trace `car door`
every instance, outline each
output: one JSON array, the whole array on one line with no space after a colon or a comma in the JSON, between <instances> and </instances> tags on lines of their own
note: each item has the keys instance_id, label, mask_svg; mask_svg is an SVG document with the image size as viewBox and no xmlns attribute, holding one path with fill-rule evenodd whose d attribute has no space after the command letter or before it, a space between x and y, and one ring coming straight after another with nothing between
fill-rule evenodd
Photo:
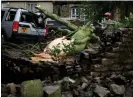
<instances>
[{"instance_id":1,"label":"car door","mask_svg":"<svg viewBox=\"0 0 133 97\"><path fill-rule=\"evenodd\" d=\"M6 11L3 17L2 24L2 28L4 28L7 35L7 37L11 37L12 33L12 25L14 21L17 11L16 9L10 9ZM8 28L8 29L7 30L7 28Z\"/></svg>"},{"instance_id":2,"label":"car door","mask_svg":"<svg viewBox=\"0 0 133 97\"><path fill-rule=\"evenodd\" d=\"M32 15L27 11L22 11L21 14L19 24L19 29L18 33L22 34L33 35L37 35L36 26L35 28L36 25L33 18L32 19Z\"/></svg>"}]
</instances>

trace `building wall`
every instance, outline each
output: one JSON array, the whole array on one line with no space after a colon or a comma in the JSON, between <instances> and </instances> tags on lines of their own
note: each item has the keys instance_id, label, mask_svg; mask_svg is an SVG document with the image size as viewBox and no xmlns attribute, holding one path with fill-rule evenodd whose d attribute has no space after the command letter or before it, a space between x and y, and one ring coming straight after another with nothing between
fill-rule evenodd
<instances>
[{"instance_id":1,"label":"building wall","mask_svg":"<svg viewBox=\"0 0 133 97\"><path fill-rule=\"evenodd\" d=\"M53 3L51 2L9 2L8 6L15 7L21 7L27 9L28 9L27 3L28 4L33 3L41 6L41 8L43 8L52 13L53 13Z\"/></svg>"},{"instance_id":2,"label":"building wall","mask_svg":"<svg viewBox=\"0 0 133 97\"><path fill-rule=\"evenodd\" d=\"M19 7L26 8L26 5L25 4L27 3L23 2L9 2L9 6L14 7Z\"/></svg>"},{"instance_id":3,"label":"building wall","mask_svg":"<svg viewBox=\"0 0 133 97\"><path fill-rule=\"evenodd\" d=\"M65 4L67 5L55 5L53 6L53 10L54 14L55 14L63 18L67 18L71 16L71 7L70 9L69 4Z\"/></svg>"},{"instance_id":4,"label":"building wall","mask_svg":"<svg viewBox=\"0 0 133 97\"><path fill-rule=\"evenodd\" d=\"M38 2L38 3L41 7L42 8L43 8L52 13L53 13L53 3L51 2Z\"/></svg>"},{"instance_id":5,"label":"building wall","mask_svg":"<svg viewBox=\"0 0 133 97\"><path fill-rule=\"evenodd\" d=\"M79 8L80 4L54 4L53 7L53 13L59 16L64 19L69 20L74 20L79 18L73 17L72 16L72 8L76 8L77 6L77 10Z\"/></svg>"},{"instance_id":6,"label":"building wall","mask_svg":"<svg viewBox=\"0 0 133 97\"><path fill-rule=\"evenodd\" d=\"M58 5L53 5L53 13L63 18L71 18L71 7L75 5L73 4L68 4L60 5L56 4Z\"/></svg>"}]
</instances>

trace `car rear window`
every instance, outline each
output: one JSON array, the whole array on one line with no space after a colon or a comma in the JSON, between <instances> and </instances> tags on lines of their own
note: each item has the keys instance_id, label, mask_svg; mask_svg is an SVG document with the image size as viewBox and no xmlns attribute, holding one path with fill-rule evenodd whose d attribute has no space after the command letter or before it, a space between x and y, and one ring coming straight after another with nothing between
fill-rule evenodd
<instances>
[{"instance_id":1,"label":"car rear window","mask_svg":"<svg viewBox=\"0 0 133 97\"><path fill-rule=\"evenodd\" d=\"M25 22L30 23L34 22L34 21L31 14L27 12L22 12L20 22Z\"/></svg>"},{"instance_id":2,"label":"car rear window","mask_svg":"<svg viewBox=\"0 0 133 97\"><path fill-rule=\"evenodd\" d=\"M1 11L1 22L3 19L3 17L5 13L5 11Z\"/></svg>"},{"instance_id":3,"label":"car rear window","mask_svg":"<svg viewBox=\"0 0 133 97\"><path fill-rule=\"evenodd\" d=\"M41 23L39 24L38 20L38 16L35 14L28 12L22 12L20 20L20 22L28 23L32 23L38 28L43 28L41 29L46 28L43 26L46 26L42 23L41 25Z\"/></svg>"},{"instance_id":4,"label":"car rear window","mask_svg":"<svg viewBox=\"0 0 133 97\"><path fill-rule=\"evenodd\" d=\"M6 18L6 21L13 21L15 17L16 13L16 11L9 11L9 12Z\"/></svg>"}]
</instances>

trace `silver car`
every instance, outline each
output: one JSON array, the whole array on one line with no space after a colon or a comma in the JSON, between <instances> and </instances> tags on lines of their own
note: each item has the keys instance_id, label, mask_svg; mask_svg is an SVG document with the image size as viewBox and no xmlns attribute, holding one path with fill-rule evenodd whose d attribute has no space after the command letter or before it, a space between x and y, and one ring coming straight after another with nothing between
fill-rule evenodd
<instances>
[{"instance_id":1,"label":"silver car","mask_svg":"<svg viewBox=\"0 0 133 97\"><path fill-rule=\"evenodd\" d=\"M1 11L1 37L3 42L6 39L8 39L12 37L19 38L19 37L34 38L45 38L46 35L47 37L48 32L45 28L45 24L43 23L40 24L38 21L38 17L39 18L37 14L27 11L26 9L21 8L5 7L7 8L2 8Z\"/></svg>"}]
</instances>

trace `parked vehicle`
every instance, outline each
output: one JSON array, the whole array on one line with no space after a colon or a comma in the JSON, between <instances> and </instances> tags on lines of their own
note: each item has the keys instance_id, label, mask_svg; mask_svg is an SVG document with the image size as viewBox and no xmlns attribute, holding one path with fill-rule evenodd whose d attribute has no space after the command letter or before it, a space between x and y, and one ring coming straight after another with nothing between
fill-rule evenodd
<instances>
[{"instance_id":1,"label":"parked vehicle","mask_svg":"<svg viewBox=\"0 0 133 97\"><path fill-rule=\"evenodd\" d=\"M22 8L6 7L1 9L1 36L2 42L5 40L13 37L18 38L28 38L37 39L41 37L41 38L45 38L46 35L47 37L48 32L48 30L47 32L44 25L40 25L38 21L38 15L32 12L30 12L27 10Z\"/></svg>"},{"instance_id":2,"label":"parked vehicle","mask_svg":"<svg viewBox=\"0 0 133 97\"><path fill-rule=\"evenodd\" d=\"M58 27L62 29L68 29L65 25L55 20L49 20L48 19L47 24L51 26L49 27L57 28Z\"/></svg>"}]
</instances>

